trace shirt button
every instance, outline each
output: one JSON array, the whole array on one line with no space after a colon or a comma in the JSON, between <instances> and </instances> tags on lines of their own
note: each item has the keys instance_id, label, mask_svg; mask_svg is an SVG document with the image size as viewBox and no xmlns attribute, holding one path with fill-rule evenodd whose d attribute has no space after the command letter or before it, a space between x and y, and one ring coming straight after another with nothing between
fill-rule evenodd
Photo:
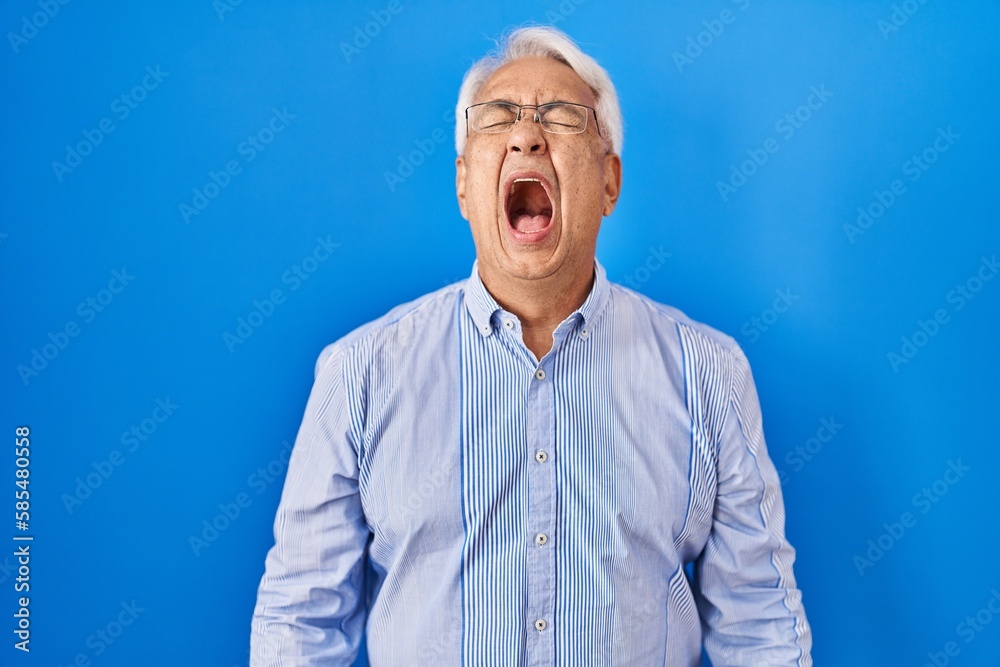
<instances>
[{"instance_id":1,"label":"shirt button","mask_svg":"<svg viewBox=\"0 0 1000 667\"><path fill-rule=\"evenodd\" d=\"M547 455L545 451L538 451L535 456L536 460L540 463L544 463L547 459Z\"/></svg>"},{"instance_id":2,"label":"shirt button","mask_svg":"<svg viewBox=\"0 0 1000 667\"><path fill-rule=\"evenodd\" d=\"M580 332L580 336L583 338L587 338L589 335L589 330L587 329L582 329Z\"/></svg>"},{"instance_id":3,"label":"shirt button","mask_svg":"<svg viewBox=\"0 0 1000 667\"><path fill-rule=\"evenodd\" d=\"M547 541L547 536L543 533L541 533L536 536L535 540L538 545L541 546L545 545Z\"/></svg>"},{"instance_id":4,"label":"shirt button","mask_svg":"<svg viewBox=\"0 0 1000 667\"><path fill-rule=\"evenodd\" d=\"M508 329L512 329L513 327L513 323L511 320L508 320L504 321L504 326Z\"/></svg>"},{"instance_id":5,"label":"shirt button","mask_svg":"<svg viewBox=\"0 0 1000 667\"><path fill-rule=\"evenodd\" d=\"M535 372L535 375L536 379L540 380L540 381L545 379L546 375L544 371L545 370L539 369Z\"/></svg>"},{"instance_id":6,"label":"shirt button","mask_svg":"<svg viewBox=\"0 0 1000 667\"><path fill-rule=\"evenodd\" d=\"M547 626L547 622L543 619L537 619L534 624L536 629L540 632L544 630Z\"/></svg>"}]
</instances>

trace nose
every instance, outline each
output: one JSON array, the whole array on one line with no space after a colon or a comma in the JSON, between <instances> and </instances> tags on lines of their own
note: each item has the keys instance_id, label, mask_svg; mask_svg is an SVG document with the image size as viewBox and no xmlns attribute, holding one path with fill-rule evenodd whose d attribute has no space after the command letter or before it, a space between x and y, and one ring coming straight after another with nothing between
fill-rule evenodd
<instances>
[{"instance_id":1,"label":"nose","mask_svg":"<svg viewBox=\"0 0 1000 667\"><path fill-rule=\"evenodd\" d=\"M526 107L521 110L519 119L514 124L508 136L507 148L508 152L518 152L537 155L545 154L547 145L544 134L539 121L536 109L530 107Z\"/></svg>"}]
</instances>

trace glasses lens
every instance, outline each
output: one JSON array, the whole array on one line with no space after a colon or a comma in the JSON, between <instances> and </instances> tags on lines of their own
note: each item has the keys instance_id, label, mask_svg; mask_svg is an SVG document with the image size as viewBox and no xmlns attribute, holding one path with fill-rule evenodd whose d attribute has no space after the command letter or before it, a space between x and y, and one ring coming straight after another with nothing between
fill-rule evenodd
<instances>
[{"instance_id":1,"label":"glasses lens","mask_svg":"<svg viewBox=\"0 0 1000 667\"><path fill-rule=\"evenodd\" d=\"M517 106L505 103L488 103L473 107L469 112L473 127L476 131L486 133L497 133L509 130L516 120L518 111Z\"/></svg>"},{"instance_id":2,"label":"glasses lens","mask_svg":"<svg viewBox=\"0 0 1000 667\"><path fill-rule=\"evenodd\" d=\"M566 103L557 103L559 104L545 105L539 109L543 129L551 133L572 134L584 132L586 128L589 110L585 107Z\"/></svg>"}]
</instances>

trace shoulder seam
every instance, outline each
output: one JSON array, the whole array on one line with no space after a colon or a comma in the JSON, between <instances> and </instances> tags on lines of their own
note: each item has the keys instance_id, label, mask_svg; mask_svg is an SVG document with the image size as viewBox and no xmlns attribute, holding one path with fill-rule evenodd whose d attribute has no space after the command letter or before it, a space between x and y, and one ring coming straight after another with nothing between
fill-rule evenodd
<instances>
[{"instance_id":1,"label":"shoulder seam","mask_svg":"<svg viewBox=\"0 0 1000 667\"><path fill-rule=\"evenodd\" d=\"M677 308L654 300L642 294L616 283L611 283L612 288L617 290L630 299L660 316L667 318L673 323L697 334L699 338L709 342L721 352L727 351L727 346L738 345L733 337L709 325L691 318Z\"/></svg>"},{"instance_id":2,"label":"shoulder seam","mask_svg":"<svg viewBox=\"0 0 1000 667\"><path fill-rule=\"evenodd\" d=\"M407 318L414 316L424 309L444 298L453 294L464 290L464 281L460 281L418 297L406 303L398 305L384 314L357 327L329 345L337 346L346 351L353 350L382 331L395 325ZM393 314L397 309L401 312Z\"/></svg>"}]
</instances>

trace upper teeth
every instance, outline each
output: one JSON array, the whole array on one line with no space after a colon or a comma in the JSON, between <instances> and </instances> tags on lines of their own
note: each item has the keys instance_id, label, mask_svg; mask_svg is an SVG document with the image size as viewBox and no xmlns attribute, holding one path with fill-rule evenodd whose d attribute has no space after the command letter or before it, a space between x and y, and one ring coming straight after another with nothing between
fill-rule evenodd
<instances>
[{"instance_id":1,"label":"upper teeth","mask_svg":"<svg viewBox=\"0 0 1000 667\"><path fill-rule=\"evenodd\" d=\"M518 178L511 182L511 195L515 192L517 184L521 182L533 182L540 183L540 179L534 178Z\"/></svg>"}]
</instances>

